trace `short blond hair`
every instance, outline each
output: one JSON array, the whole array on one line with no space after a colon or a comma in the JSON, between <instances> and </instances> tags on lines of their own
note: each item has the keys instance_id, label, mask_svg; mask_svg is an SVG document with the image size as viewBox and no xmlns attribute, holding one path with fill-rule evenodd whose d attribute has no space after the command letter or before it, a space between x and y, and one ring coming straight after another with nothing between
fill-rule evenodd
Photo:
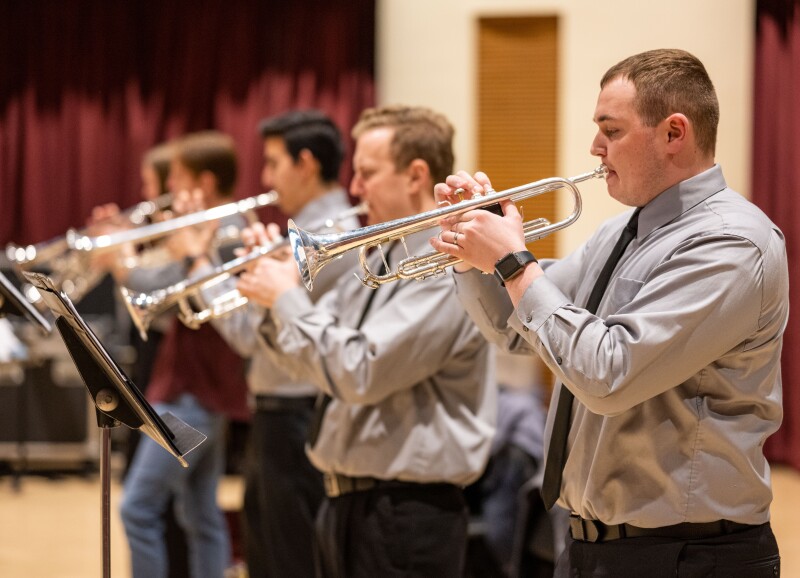
<instances>
[{"instance_id":1,"label":"short blond hair","mask_svg":"<svg viewBox=\"0 0 800 578\"><path fill-rule=\"evenodd\" d=\"M454 158L452 142L455 130L445 116L426 107L414 106L392 105L367 109L363 111L358 121L352 130L352 136L356 139L366 131L378 128L387 127L394 129L394 133L390 146L390 154L398 170L406 168L414 159L420 159L426 162L434 182L442 182L453 172Z\"/></svg>"}]
</instances>

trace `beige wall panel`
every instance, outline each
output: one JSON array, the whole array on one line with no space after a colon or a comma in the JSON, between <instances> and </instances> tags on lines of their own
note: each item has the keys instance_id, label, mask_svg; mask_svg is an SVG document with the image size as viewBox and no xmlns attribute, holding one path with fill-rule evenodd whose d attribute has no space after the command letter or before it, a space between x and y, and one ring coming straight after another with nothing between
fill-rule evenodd
<instances>
[{"instance_id":1,"label":"beige wall panel","mask_svg":"<svg viewBox=\"0 0 800 578\"><path fill-rule=\"evenodd\" d=\"M559 76L559 176L576 175L597 165L588 152L595 128L591 120L603 72L624 57L640 51L666 47L685 48L699 57L706 65L719 93L721 117L717 155L731 187L749 196L750 183L752 80L755 0L671 0L667 2L642 2L638 0L561 0L378 0L377 95L381 103L401 102L431 106L447 114L456 127L457 168L476 170L476 60L477 18L484 16L526 16L549 15L559 16L560 69ZM562 233L557 251L562 254L576 248L604 219L624 209L608 197L601 181L583 187L584 213L579 222ZM569 212L565 205L560 214Z\"/></svg>"}]
</instances>

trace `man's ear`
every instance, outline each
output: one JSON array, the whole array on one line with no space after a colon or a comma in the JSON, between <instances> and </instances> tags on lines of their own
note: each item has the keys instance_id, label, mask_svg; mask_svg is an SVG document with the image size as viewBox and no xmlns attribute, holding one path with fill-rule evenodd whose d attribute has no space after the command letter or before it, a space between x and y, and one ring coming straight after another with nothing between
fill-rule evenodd
<instances>
[{"instance_id":1,"label":"man's ear","mask_svg":"<svg viewBox=\"0 0 800 578\"><path fill-rule=\"evenodd\" d=\"M202 170L198 176L198 181L200 188L208 194L214 194L219 195L218 180L215 174L208 170Z\"/></svg>"},{"instance_id":2,"label":"man's ear","mask_svg":"<svg viewBox=\"0 0 800 578\"><path fill-rule=\"evenodd\" d=\"M417 158L411 161L405 171L408 178L410 188L415 195L420 193L429 194L432 189L432 179L429 166L425 160Z\"/></svg>"},{"instance_id":3,"label":"man's ear","mask_svg":"<svg viewBox=\"0 0 800 578\"><path fill-rule=\"evenodd\" d=\"M320 164L317 158L312 154L310 150L305 148L300 151L296 162L296 166L309 176L311 176L319 174L321 170Z\"/></svg>"},{"instance_id":4,"label":"man's ear","mask_svg":"<svg viewBox=\"0 0 800 578\"><path fill-rule=\"evenodd\" d=\"M673 154L677 152L686 145L688 139L692 133L692 128L689 120L683 113L673 113L662 122L665 131L667 150Z\"/></svg>"}]
</instances>

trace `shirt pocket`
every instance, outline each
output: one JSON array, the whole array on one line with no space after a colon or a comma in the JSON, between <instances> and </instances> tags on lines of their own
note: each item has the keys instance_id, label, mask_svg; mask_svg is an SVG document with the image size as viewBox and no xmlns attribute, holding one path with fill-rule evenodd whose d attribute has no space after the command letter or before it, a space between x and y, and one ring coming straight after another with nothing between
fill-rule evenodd
<instances>
[{"instance_id":1,"label":"shirt pocket","mask_svg":"<svg viewBox=\"0 0 800 578\"><path fill-rule=\"evenodd\" d=\"M606 315L617 313L628 304L634 300L644 283L643 281L621 277L613 281L608 291L608 295L603 310Z\"/></svg>"}]
</instances>

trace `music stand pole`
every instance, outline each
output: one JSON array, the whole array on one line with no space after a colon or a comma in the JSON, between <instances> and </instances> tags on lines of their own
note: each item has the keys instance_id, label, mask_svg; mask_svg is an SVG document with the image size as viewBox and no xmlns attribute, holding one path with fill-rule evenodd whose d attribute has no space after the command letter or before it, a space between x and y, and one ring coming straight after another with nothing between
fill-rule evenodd
<instances>
[{"instance_id":1,"label":"music stand pole","mask_svg":"<svg viewBox=\"0 0 800 578\"><path fill-rule=\"evenodd\" d=\"M104 424L100 425L101 433L100 467L101 481L102 543L102 572L103 578L110 578L111 574L110 513L110 430L113 425L108 425ZM105 417L112 422L115 420ZM101 413L102 412L98 412L98 418Z\"/></svg>"}]
</instances>

